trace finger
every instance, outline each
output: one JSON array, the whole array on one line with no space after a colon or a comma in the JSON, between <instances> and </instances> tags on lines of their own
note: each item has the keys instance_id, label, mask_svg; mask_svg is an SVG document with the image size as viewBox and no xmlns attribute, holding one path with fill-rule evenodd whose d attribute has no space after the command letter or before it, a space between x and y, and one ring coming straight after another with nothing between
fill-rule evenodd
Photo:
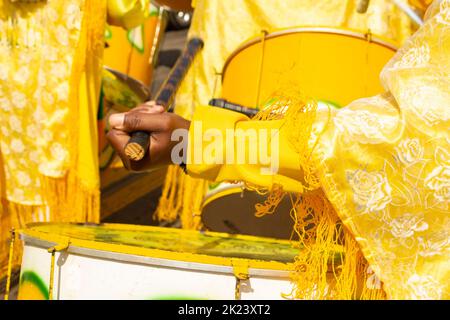
<instances>
[{"instance_id":1,"label":"finger","mask_svg":"<svg viewBox=\"0 0 450 320\"><path fill-rule=\"evenodd\" d=\"M157 102L153 100L149 101L148 101L140 105L151 107L151 108L158 107L163 107L161 108L166 109L162 106L157 104Z\"/></svg>"},{"instance_id":2,"label":"finger","mask_svg":"<svg viewBox=\"0 0 450 320\"><path fill-rule=\"evenodd\" d=\"M155 132L166 131L170 127L170 123L171 119L167 112L156 114L140 113L136 112L134 113L130 113L122 114L116 117L112 120L114 124L118 124L122 130L129 132L140 131Z\"/></svg>"},{"instance_id":3,"label":"finger","mask_svg":"<svg viewBox=\"0 0 450 320\"><path fill-rule=\"evenodd\" d=\"M157 113L161 113L165 111L164 107L159 105L149 106L148 106L145 104L143 104L129 111L130 112L138 112L154 114Z\"/></svg>"},{"instance_id":4,"label":"finger","mask_svg":"<svg viewBox=\"0 0 450 320\"><path fill-rule=\"evenodd\" d=\"M107 134L106 137L121 159L125 167L125 168L130 169L130 162L128 158L124 153L125 147L128 142L130 138L130 135L126 132L112 128Z\"/></svg>"},{"instance_id":5,"label":"finger","mask_svg":"<svg viewBox=\"0 0 450 320\"><path fill-rule=\"evenodd\" d=\"M143 105L133 109L128 112L124 113L118 113L112 114L109 118L109 123L112 128L115 128L120 130L124 130L125 113L126 114L162 114L166 111L165 110L162 106L148 107L144 105ZM135 117L130 118L134 120ZM140 115L136 115L137 118Z\"/></svg>"},{"instance_id":6,"label":"finger","mask_svg":"<svg viewBox=\"0 0 450 320\"><path fill-rule=\"evenodd\" d=\"M148 101L147 101L142 104L145 105L146 105L151 107L156 105L156 101L152 100Z\"/></svg>"}]
</instances>

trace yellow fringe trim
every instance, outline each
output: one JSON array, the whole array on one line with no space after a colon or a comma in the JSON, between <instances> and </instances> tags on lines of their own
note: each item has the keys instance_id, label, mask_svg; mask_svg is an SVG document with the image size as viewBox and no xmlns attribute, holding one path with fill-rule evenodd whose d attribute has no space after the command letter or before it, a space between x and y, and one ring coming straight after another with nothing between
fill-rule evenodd
<instances>
[{"instance_id":1,"label":"yellow fringe trim","mask_svg":"<svg viewBox=\"0 0 450 320\"><path fill-rule=\"evenodd\" d=\"M294 287L290 294L284 295L288 299L385 299L385 294L381 287L381 283L372 280L367 272L368 264L352 234L347 230L321 188L322 182L318 177L318 167L313 158L313 152L317 145L321 135L311 144L312 127L316 116L317 104L313 101L309 101L296 93L288 94L284 92L282 98L277 98L274 104L263 109L256 119L264 120L279 119L284 116L286 129L291 134L290 141L299 155L301 168L304 178L302 182L303 190L298 195L288 194L282 191L282 186L275 186L268 193L268 198L264 203L256 205L256 215L272 214L278 204L284 197L289 196L292 204L291 215L294 222L294 233L292 237L293 244L299 248L299 254L295 260L292 276ZM343 250L338 259L335 258L337 246L342 246ZM367 287L371 283L380 287ZM263 188L260 192L268 192Z\"/></svg>"},{"instance_id":2,"label":"yellow fringe trim","mask_svg":"<svg viewBox=\"0 0 450 320\"><path fill-rule=\"evenodd\" d=\"M202 204L207 190L208 182L204 180L193 178L185 174L179 166L172 165L168 169L162 192L156 212L155 216L158 221L163 221L172 222L180 217L182 229L198 230L202 227L201 216Z\"/></svg>"}]
</instances>

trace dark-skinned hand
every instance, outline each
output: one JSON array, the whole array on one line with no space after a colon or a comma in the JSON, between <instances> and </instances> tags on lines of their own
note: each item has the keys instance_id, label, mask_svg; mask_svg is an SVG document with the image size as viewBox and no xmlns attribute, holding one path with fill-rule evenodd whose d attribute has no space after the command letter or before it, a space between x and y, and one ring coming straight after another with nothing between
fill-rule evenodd
<instances>
[{"instance_id":1,"label":"dark-skinned hand","mask_svg":"<svg viewBox=\"0 0 450 320\"><path fill-rule=\"evenodd\" d=\"M154 101L150 101L133 109L128 112L124 113L113 114L109 119L109 123L111 128L107 135L108 140L121 158L124 165L128 170L137 171L141 171L172 164L171 155L172 148L180 142L171 140L172 132L177 129L184 129L188 130L191 122L175 114L166 112L162 106L156 105ZM150 145L144 158L139 161L132 161L125 155L124 150L126 145L130 138L132 131L146 131L150 133Z\"/></svg>"}]
</instances>

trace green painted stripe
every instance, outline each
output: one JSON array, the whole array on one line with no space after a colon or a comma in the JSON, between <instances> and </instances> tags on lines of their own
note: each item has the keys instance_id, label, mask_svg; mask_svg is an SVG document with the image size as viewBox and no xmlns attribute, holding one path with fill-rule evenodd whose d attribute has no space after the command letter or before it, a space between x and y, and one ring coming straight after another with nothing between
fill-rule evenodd
<instances>
[{"instance_id":1,"label":"green painted stripe","mask_svg":"<svg viewBox=\"0 0 450 320\"><path fill-rule=\"evenodd\" d=\"M21 277L20 283L23 284L24 282L28 282L36 286L39 290L46 300L49 300L49 296L48 287L40 277L38 274L32 271L24 271Z\"/></svg>"}]
</instances>

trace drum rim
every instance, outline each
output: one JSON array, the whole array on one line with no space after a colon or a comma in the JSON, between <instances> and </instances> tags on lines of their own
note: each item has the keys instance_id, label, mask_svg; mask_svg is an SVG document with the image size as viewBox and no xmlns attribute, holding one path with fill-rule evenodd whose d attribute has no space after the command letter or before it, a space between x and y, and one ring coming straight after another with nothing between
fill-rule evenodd
<instances>
[{"instance_id":1,"label":"drum rim","mask_svg":"<svg viewBox=\"0 0 450 320\"><path fill-rule=\"evenodd\" d=\"M193 271L199 271L209 273L217 273L233 275L234 271L233 265L223 265L211 263L204 263L180 260L162 258L138 255L111 251L101 250L74 245L70 245L65 252L70 254L88 257L95 259L105 259L110 261L151 266L158 267L162 267L170 269L177 269ZM248 275L255 277L280 278L284 278L288 279L290 274L293 270L292 264L286 264L286 269L267 269L248 267ZM29 246L45 250L60 243L48 240L21 233L19 238L25 243L24 246ZM247 259L236 258L236 260L247 261Z\"/></svg>"},{"instance_id":2,"label":"drum rim","mask_svg":"<svg viewBox=\"0 0 450 320\"><path fill-rule=\"evenodd\" d=\"M210 191L208 191L204 198L204 205L208 202L212 201L211 198L215 198L217 194L221 193L225 193L225 195L231 194L234 193L241 193L243 190L245 186L243 182L235 183L231 183L226 182L218 184L223 187L218 187Z\"/></svg>"},{"instance_id":3,"label":"drum rim","mask_svg":"<svg viewBox=\"0 0 450 320\"><path fill-rule=\"evenodd\" d=\"M151 98L151 93L149 88L141 81L120 71L117 70L106 65L103 65L103 67L106 71L111 73L113 75L120 78L120 77L127 78L136 83L140 88L145 97L143 100L147 100Z\"/></svg>"},{"instance_id":4,"label":"drum rim","mask_svg":"<svg viewBox=\"0 0 450 320\"><path fill-rule=\"evenodd\" d=\"M349 29L342 28L324 27L298 27L294 28L283 29L268 33L265 37L265 40L276 38L281 36L293 34L298 33L313 33L336 34L350 37L355 38L362 40L367 40L367 34L357 31ZM222 84L227 69L232 60L242 51L255 44L261 42L261 36L257 36L251 38L243 43L229 55L223 66L221 76ZM369 42L378 44L395 52L398 50L398 47L394 44L377 36L373 35L372 36Z\"/></svg>"},{"instance_id":5,"label":"drum rim","mask_svg":"<svg viewBox=\"0 0 450 320\"><path fill-rule=\"evenodd\" d=\"M173 261L175 265L179 264L194 263L210 266L214 266L218 270L229 270L223 268L232 266L232 261L245 261L249 268L253 270L252 274L272 276L278 272L289 272L293 270L293 265L294 261L288 263L277 261L268 261L235 257L210 256L205 254L181 252L174 252L156 249L102 242L90 240L85 240L39 230L33 229L33 227L44 225L83 225L74 223L30 223L27 228L18 231L20 238L30 245L43 242L48 245L47 249L51 247L55 244L69 244L68 253L76 248L90 256L94 256L98 253L121 256L123 261L127 261L126 257L138 256L140 259L147 258L161 259L165 261ZM140 226L120 224L101 224L101 226L115 230L129 230L131 226L134 230L163 229L168 229L168 228L149 226ZM232 235L233 238L248 239L257 239L260 241L274 242L287 244L291 244L291 241L271 238L257 237L245 235ZM174 232L182 232L197 233L200 231L190 230L169 229ZM203 234L216 235L226 235L225 233L211 232L207 231ZM337 248L336 254L338 254L339 248ZM95 223L91 226L98 226Z\"/></svg>"}]
</instances>

